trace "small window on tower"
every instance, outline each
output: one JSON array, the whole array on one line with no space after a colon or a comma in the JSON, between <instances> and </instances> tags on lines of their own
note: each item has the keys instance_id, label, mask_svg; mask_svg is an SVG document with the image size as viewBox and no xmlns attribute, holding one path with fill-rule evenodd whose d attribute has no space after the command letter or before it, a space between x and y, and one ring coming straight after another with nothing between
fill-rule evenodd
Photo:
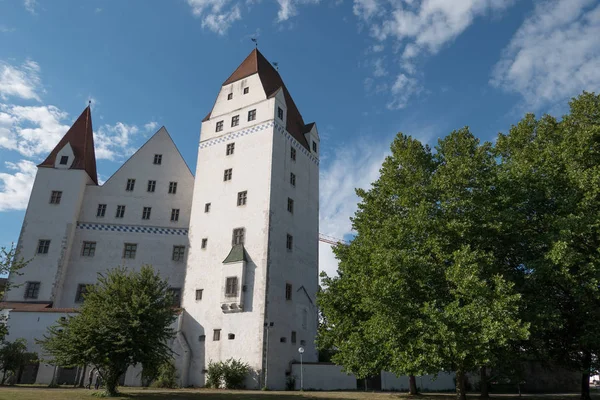
<instances>
[{"instance_id":1,"label":"small window on tower","mask_svg":"<svg viewBox=\"0 0 600 400\"><path fill-rule=\"evenodd\" d=\"M195 293L195 299L198 300L202 300L203 293L203 289L197 289Z\"/></svg>"},{"instance_id":2,"label":"small window on tower","mask_svg":"<svg viewBox=\"0 0 600 400\"><path fill-rule=\"evenodd\" d=\"M137 248L137 244L127 243L125 243L124 246L123 254L123 258L131 259L135 259Z\"/></svg>"},{"instance_id":3,"label":"small window on tower","mask_svg":"<svg viewBox=\"0 0 600 400\"><path fill-rule=\"evenodd\" d=\"M284 112L282 108L280 107L278 107L278 118L281 120L283 120L284 116Z\"/></svg>"},{"instance_id":4,"label":"small window on tower","mask_svg":"<svg viewBox=\"0 0 600 400\"><path fill-rule=\"evenodd\" d=\"M294 173L290 173L290 184L295 187L296 183L296 175Z\"/></svg>"},{"instance_id":5,"label":"small window on tower","mask_svg":"<svg viewBox=\"0 0 600 400\"><path fill-rule=\"evenodd\" d=\"M115 217L118 218L122 218L124 217L125 209L125 205L118 205Z\"/></svg>"},{"instance_id":6,"label":"small window on tower","mask_svg":"<svg viewBox=\"0 0 600 400\"><path fill-rule=\"evenodd\" d=\"M286 282L285 295L286 300L291 300L292 298L292 285Z\"/></svg>"},{"instance_id":7,"label":"small window on tower","mask_svg":"<svg viewBox=\"0 0 600 400\"><path fill-rule=\"evenodd\" d=\"M230 155L234 154L235 147L235 143L228 143L226 147L226 155Z\"/></svg>"},{"instance_id":8,"label":"small window on tower","mask_svg":"<svg viewBox=\"0 0 600 400\"><path fill-rule=\"evenodd\" d=\"M206 335L199 335L199 340L200 342L204 342L206 339Z\"/></svg>"},{"instance_id":9,"label":"small window on tower","mask_svg":"<svg viewBox=\"0 0 600 400\"><path fill-rule=\"evenodd\" d=\"M306 345L306 341L304 340L300 340L300 344L301 346L305 346Z\"/></svg>"},{"instance_id":10,"label":"small window on tower","mask_svg":"<svg viewBox=\"0 0 600 400\"><path fill-rule=\"evenodd\" d=\"M239 115L236 115L232 117L231 124L232 127L240 125L239 124Z\"/></svg>"},{"instance_id":11,"label":"small window on tower","mask_svg":"<svg viewBox=\"0 0 600 400\"><path fill-rule=\"evenodd\" d=\"M40 254L47 254L49 250L50 240L39 240L38 244L38 248L37 253Z\"/></svg>"},{"instance_id":12,"label":"small window on tower","mask_svg":"<svg viewBox=\"0 0 600 400\"><path fill-rule=\"evenodd\" d=\"M206 249L207 247L207 243L208 239L207 238L203 238L201 243L201 247L202 249Z\"/></svg>"},{"instance_id":13,"label":"small window on tower","mask_svg":"<svg viewBox=\"0 0 600 400\"><path fill-rule=\"evenodd\" d=\"M249 87L245 87L243 90L243 92L244 94L248 94L249 92Z\"/></svg>"},{"instance_id":14,"label":"small window on tower","mask_svg":"<svg viewBox=\"0 0 600 400\"><path fill-rule=\"evenodd\" d=\"M83 243L82 252L82 256L91 257L95 256L96 242L90 242L84 241Z\"/></svg>"},{"instance_id":15,"label":"small window on tower","mask_svg":"<svg viewBox=\"0 0 600 400\"><path fill-rule=\"evenodd\" d=\"M233 230L233 234L232 245L244 244L245 234L245 229L243 228L237 228Z\"/></svg>"},{"instance_id":16,"label":"small window on tower","mask_svg":"<svg viewBox=\"0 0 600 400\"><path fill-rule=\"evenodd\" d=\"M292 331L291 334L291 343L296 343L297 337L296 339L297 334L296 336L296 331Z\"/></svg>"},{"instance_id":17,"label":"small window on tower","mask_svg":"<svg viewBox=\"0 0 600 400\"><path fill-rule=\"evenodd\" d=\"M162 162L162 154L155 154L153 163L157 165L160 165Z\"/></svg>"},{"instance_id":18,"label":"small window on tower","mask_svg":"<svg viewBox=\"0 0 600 400\"><path fill-rule=\"evenodd\" d=\"M172 209L171 214L171 221L174 222L178 221L179 219L179 214L180 210L178 209Z\"/></svg>"},{"instance_id":19,"label":"small window on tower","mask_svg":"<svg viewBox=\"0 0 600 400\"><path fill-rule=\"evenodd\" d=\"M87 296L89 286L88 284L79 284L76 293L75 303L82 303L85 299L86 294Z\"/></svg>"},{"instance_id":20,"label":"small window on tower","mask_svg":"<svg viewBox=\"0 0 600 400\"><path fill-rule=\"evenodd\" d=\"M97 213L97 217L104 217L106 212L107 205L105 204L99 204L98 206Z\"/></svg>"},{"instance_id":21,"label":"small window on tower","mask_svg":"<svg viewBox=\"0 0 600 400\"><path fill-rule=\"evenodd\" d=\"M293 236L289 234L287 234L286 243L286 247L288 251L292 251L293 249Z\"/></svg>"},{"instance_id":22,"label":"small window on tower","mask_svg":"<svg viewBox=\"0 0 600 400\"><path fill-rule=\"evenodd\" d=\"M51 193L50 204L60 204L62 196L62 191L52 191Z\"/></svg>"},{"instance_id":23,"label":"small window on tower","mask_svg":"<svg viewBox=\"0 0 600 400\"><path fill-rule=\"evenodd\" d=\"M224 171L224 181L228 181L232 179L232 169L230 168L225 170Z\"/></svg>"},{"instance_id":24,"label":"small window on tower","mask_svg":"<svg viewBox=\"0 0 600 400\"><path fill-rule=\"evenodd\" d=\"M60 163L62 165L67 165L69 156L61 156Z\"/></svg>"},{"instance_id":25,"label":"small window on tower","mask_svg":"<svg viewBox=\"0 0 600 400\"><path fill-rule=\"evenodd\" d=\"M285 337L281 337L280 340L281 343L285 343L287 342L287 338Z\"/></svg>"},{"instance_id":26,"label":"small window on tower","mask_svg":"<svg viewBox=\"0 0 600 400\"><path fill-rule=\"evenodd\" d=\"M223 130L223 121L218 121L216 124L216 132L219 132Z\"/></svg>"},{"instance_id":27,"label":"small window on tower","mask_svg":"<svg viewBox=\"0 0 600 400\"><path fill-rule=\"evenodd\" d=\"M214 329L213 334L213 341L219 341L220 339L220 335L221 329Z\"/></svg>"},{"instance_id":28,"label":"small window on tower","mask_svg":"<svg viewBox=\"0 0 600 400\"><path fill-rule=\"evenodd\" d=\"M151 215L151 207L143 207L143 211L142 218L144 220L149 220Z\"/></svg>"},{"instance_id":29,"label":"small window on tower","mask_svg":"<svg viewBox=\"0 0 600 400\"><path fill-rule=\"evenodd\" d=\"M313 152L317 152L317 144L314 140L312 143Z\"/></svg>"},{"instance_id":30,"label":"small window on tower","mask_svg":"<svg viewBox=\"0 0 600 400\"><path fill-rule=\"evenodd\" d=\"M287 207L288 212L292 213L293 215L294 209L294 200L290 198L288 198Z\"/></svg>"},{"instance_id":31,"label":"small window on tower","mask_svg":"<svg viewBox=\"0 0 600 400\"><path fill-rule=\"evenodd\" d=\"M205 213L209 213L211 208L211 203L206 203L205 206Z\"/></svg>"},{"instance_id":32,"label":"small window on tower","mask_svg":"<svg viewBox=\"0 0 600 400\"><path fill-rule=\"evenodd\" d=\"M175 261L183 261L184 259L185 250L185 246L177 245L179 246L173 246L172 260Z\"/></svg>"},{"instance_id":33,"label":"small window on tower","mask_svg":"<svg viewBox=\"0 0 600 400\"><path fill-rule=\"evenodd\" d=\"M37 299L38 297L39 291L41 284L40 282L28 282L26 288L24 296L24 298L29 299Z\"/></svg>"},{"instance_id":34,"label":"small window on tower","mask_svg":"<svg viewBox=\"0 0 600 400\"><path fill-rule=\"evenodd\" d=\"M233 93L229 93L227 97L227 100L231 100L233 97Z\"/></svg>"},{"instance_id":35,"label":"small window on tower","mask_svg":"<svg viewBox=\"0 0 600 400\"><path fill-rule=\"evenodd\" d=\"M290 155L292 160L295 161L296 161L296 149L293 147L291 147L291 150Z\"/></svg>"},{"instance_id":36,"label":"small window on tower","mask_svg":"<svg viewBox=\"0 0 600 400\"><path fill-rule=\"evenodd\" d=\"M169 293L172 297L172 306L176 307L180 307L181 305L181 289L179 288L169 288L168 291Z\"/></svg>"},{"instance_id":37,"label":"small window on tower","mask_svg":"<svg viewBox=\"0 0 600 400\"><path fill-rule=\"evenodd\" d=\"M126 191L133 191L135 186L135 179L128 179L127 182L126 187Z\"/></svg>"},{"instance_id":38,"label":"small window on tower","mask_svg":"<svg viewBox=\"0 0 600 400\"><path fill-rule=\"evenodd\" d=\"M229 333L228 336L228 340L234 340L235 338L235 334L231 333Z\"/></svg>"},{"instance_id":39,"label":"small window on tower","mask_svg":"<svg viewBox=\"0 0 600 400\"><path fill-rule=\"evenodd\" d=\"M225 296L228 297L237 297L238 291L238 278L236 277L227 277L226 280Z\"/></svg>"},{"instance_id":40,"label":"small window on tower","mask_svg":"<svg viewBox=\"0 0 600 400\"><path fill-rule=\"evenodd\" d=\"M169 188L168 193L171 194L176 194L177 190L177 182L170 182L169 184Z\"/></svg>"},{"instance_id":41,"label":"small window on tower","mask_svg":"<svg viewBox=\"0 0 600 400\"><path fill-rule=\"evenodd\" d=\"M255 109L248 111L248 121L252 121L256 119L256 109Z\"/></svg>"},{"instance_id":42,"label":"small window on tower","mask_svg":"<svg viewBox=\"0 0 600 400\"><path fill-rule=\"evenodd\" d=\"M149 192L155 192L156 182L155 180L150 180L148 181L147 190Z\"/></svg>"},{"instance_id":43,"label":"small window on tower","mask_svg":"<svg viewBox=\"0 0 600 400\"><path fill-rule=\"evenodd\" d=\"M246 205L247 199L247 191L241 191L243 192L238 192L237 202L237 206L239 206Z\"/></svg>"}]
</instances>

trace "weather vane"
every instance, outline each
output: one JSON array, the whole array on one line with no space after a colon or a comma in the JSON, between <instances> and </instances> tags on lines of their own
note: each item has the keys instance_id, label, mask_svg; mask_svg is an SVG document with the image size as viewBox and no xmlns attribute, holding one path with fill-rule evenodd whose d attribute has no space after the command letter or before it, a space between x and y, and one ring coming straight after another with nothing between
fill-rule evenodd
<instances>
[{"instance_id":1,"label":"weather vane","mask_svg":"<svg viewBox=\"0 0 600 400\"><path fill-rule=\"evenodd\" d=\"M256 49L258 46L258 39L256 37L252 37L251 39L253 43L254 42L255 44Z\"/></svg>"},{"instance_id":2,"label":"weather vane","mask_svg":"<svg viewBox=\"0 0 600 400\"><path fill-rule=\"evenodd\" d=\"M278 62L273 62L272 64L274 65L277 71L278 71L278 64L279 66Z\"/></svg>"}]
</instances>

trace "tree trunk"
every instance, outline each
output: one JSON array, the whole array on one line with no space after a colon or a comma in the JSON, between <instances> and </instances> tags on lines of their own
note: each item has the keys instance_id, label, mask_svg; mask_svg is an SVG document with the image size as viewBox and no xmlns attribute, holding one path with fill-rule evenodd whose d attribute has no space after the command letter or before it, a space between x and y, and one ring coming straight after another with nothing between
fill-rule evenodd
<instances>
[{"instance_id":1,"label":"tree trunk","mask_svg":"<svg viewBox=\"0 0 600 400\"><path fill-rule=\"evenodd\" d=\"M418 393L418 391L416 383L416 378L414 375L410 375L409 378L409 393L412 395L417 395Z\"/></svg>"},{"instance_id":2,"label":"tree trunk","mask_svg":"<svg viewBox=\"0 0 600 400\"><path fill-rule=\"evenodd\" d=\"M459 400L466 400L465 376L465 375L464 371L460 370L459 369L456 373L456 399Z\"/></svg>"},{"instance_id":3,"label":"tree trunk","mask_svg":"<svg viewBox=\"0 0 600 400\"><path fill-rule=\"evenodd\" d=\"M105 388L105 392L108 397L116 397L118 394L117 388L118 382L118 375L116 374L108 374L108 375L104 381Z\"/></svg>"},{"instance_id":4,"label":"tree trunk","mask_svg":"<svg viewBox=\"0 0 600 400\"><path fill-rule=\"evenodd\" d=\"M481 396L480 397L484 399L489 399L489 388L487 374L487 370L486 366L482 366L480 372L481 372L480 377Z\"/></svg>"},{"instance_id":5,"label":"tree trunk","mask_svg":"<svg viewBox=\"0 0 600 400\"><path fill-rule=\"evenodd\" d=\"M587 351L584 352L583 365L583 369L581 383L581 393L580 400L591 400L590 393L590 388L589 381L590 377L591 361L591 353Z\"/></svg>"},{"instance_id":6,"label":"tree trunk","mask_svg":"<svg viewBox=\"0 0 600 400\"><path fill-rule=\"evenodd\" d=\"M83 371L80 377L78 387L83 388L85 384L85 381L87 369L87 365L86 364L83 368Z\"/></svg>"},{"instance_id":7,"label":"tree trunk","mask_svg":"<svg viewBox=\"0 0 600 400\"><path fill-rule=\"evenodd\" d=\"M6 368L3 372L2 380L0 384L0 385L4 385L6 378Z\"/></svg>"}]
</instances>

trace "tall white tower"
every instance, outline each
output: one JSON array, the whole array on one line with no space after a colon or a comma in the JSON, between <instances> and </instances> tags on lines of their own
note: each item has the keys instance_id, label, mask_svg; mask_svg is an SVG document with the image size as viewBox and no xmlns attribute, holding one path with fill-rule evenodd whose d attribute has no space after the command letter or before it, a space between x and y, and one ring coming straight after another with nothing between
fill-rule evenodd
<instances>
[{"instance_id":1,"label":"tall white tower","mask_svg":"<svg viewBox=\"0 0 600 400\"><path fill-rule=\"evenodd\" d=\"M208 362L235 358L247 362L257 372L246 385L256 388L266 385L274 389L283 389L293 361L299 360L298 347L305 347L304 361L318 361L314 343L317 327L317 313L315 301L318 285L319 139L315 123L306 124L279 74L258 50L254 50L222 85L213 108L202 124L189 233L190 249L187 264L183 304L185 310L184 329L192 354L187 383L193 385L203 386Z\"/></svg>"}]
</instances>

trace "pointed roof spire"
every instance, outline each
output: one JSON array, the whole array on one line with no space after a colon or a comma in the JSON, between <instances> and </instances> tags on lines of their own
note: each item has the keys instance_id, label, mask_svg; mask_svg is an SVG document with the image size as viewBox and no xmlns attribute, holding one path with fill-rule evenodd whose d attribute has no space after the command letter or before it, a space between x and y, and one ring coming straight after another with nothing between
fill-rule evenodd
<instances>
[{"instance_id":1,"label":"pointed roof spire","mask_svg":"<svg viewBox=\"0 0 600 400\"><path fill-rule=\"evenodd\" d=\"M288 110L287 114L286 129L293 137L307 149L309 149L308 142L304 136L305 130L305 124L301 115L292 98L279 73L256 47L223 84L224 86L258 73L264 90L268 98L274 97L280 89L282 90ZM208 120L212 114L212 110L204 119L203 121Z\"/></svg>"},{"instance_id":2,"label":"pointed roof spire","mask_svg":"<svg viewBox=\"0 0 600 400\"><path fill-rule=\"evenodd\" d=\"M74 153L75 158L69 169L81 169L86 171L94 183L98 184L96 162L93 135L91 111L91 101L88 105L48 156L38 167L49 168L54 168L58 152L68 143L69 143Z\"/></svg>"}]
</instances>

